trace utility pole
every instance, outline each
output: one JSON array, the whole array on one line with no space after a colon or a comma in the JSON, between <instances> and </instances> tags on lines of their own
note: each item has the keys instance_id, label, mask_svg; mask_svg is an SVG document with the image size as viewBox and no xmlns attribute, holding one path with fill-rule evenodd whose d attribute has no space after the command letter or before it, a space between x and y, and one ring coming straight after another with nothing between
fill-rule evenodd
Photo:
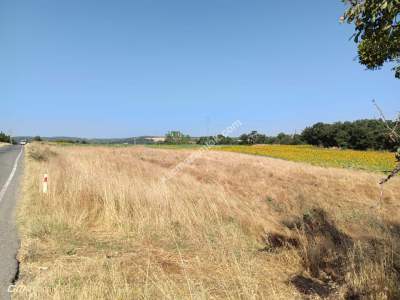
<instances>
[{"instance_id":1,"label":"utility pole","mask_svg":"<svg viewBox=\"0 0 400 300\"><path fill-rule=\"evenodd\" d=\"M210 116L206 116L206 136L210 136Z\"/></svg>"}]
</instances>

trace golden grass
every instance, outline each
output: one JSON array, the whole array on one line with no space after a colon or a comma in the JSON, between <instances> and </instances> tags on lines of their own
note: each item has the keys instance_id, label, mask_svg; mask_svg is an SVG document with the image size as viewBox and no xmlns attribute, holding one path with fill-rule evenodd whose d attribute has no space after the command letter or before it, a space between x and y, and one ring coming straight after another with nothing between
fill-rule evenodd
<instances>
[{"instance_id":1,"label":"golden grass","mask_svg":"<svg viewBox=\"0 0 400 300\"><path fill-rule=\"evenodd\" d=\"M21 263L21 275L13 297L17 299L257 299L300 299L303 293L290 281L296 276L313 276L312 265L316 263L310 251L313 240L309 239L302 242L303 251L292 247L270 248L274 234L306 239L307 235L293 233L286 224L301 216L311 215L314 207L322 208L335 223L339 231L357 241L367 241L381 237L384 222L398 222L400 215L400 181L397 177L385 187L383 203L378 203L380 192L377 183L381 177L375 174L345 170L322 168L262 157L214 151L206 152L191 164L184 167L178 175L165 182L160 181L172 168L191 154L192 150L167 150L146 148L62 147L30 144L27 150L23 199L18 210L18 219L21 241L21 249L18 257ZM361 271L353 269L352 288L361 290L368 281ZM50 175L50 190L48 195L40 194L41 180L44 172ZM379 268L380 264L370 264L374 267Z\"/></svg>"},{"instance_id":2,"label":"golden grass","mask_svg":"<svg viewBox=\"0 0 400 300\"><path fill-rule=\"evenodd\" d=\"M243 153L261 155L293 161L309 163L315 165L329 167L334 167L358 169L376 171L390 171L394 169L396 165L396 160L393 153L381 151L364 151L346 150L330 148L322 148L305 145L256 145L252 146L227 146L215 147L215 150L219 150L226 151Z\"/></svg>"}]
</instances>

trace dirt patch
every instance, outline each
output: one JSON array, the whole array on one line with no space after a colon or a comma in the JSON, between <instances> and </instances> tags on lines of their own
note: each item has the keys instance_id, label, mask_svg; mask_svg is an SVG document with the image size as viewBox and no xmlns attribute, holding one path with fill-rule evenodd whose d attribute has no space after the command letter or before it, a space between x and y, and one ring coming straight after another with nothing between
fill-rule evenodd
<instances>
[{"instance_id":1,"label":"dirt patch","mask_svg":"<svg viewBox=\"0 0 400 300\"><path fill-rule=\"evenodd\" d=\"M332 291L331 287L327 284L325 283L312 278L308 278L304 276L300 275L297 275L290 280L291 284L293 284L302 294L309 295L316 294L321 297L325 298L329 296L330 295Z\"/></svg>"}]
</instances>

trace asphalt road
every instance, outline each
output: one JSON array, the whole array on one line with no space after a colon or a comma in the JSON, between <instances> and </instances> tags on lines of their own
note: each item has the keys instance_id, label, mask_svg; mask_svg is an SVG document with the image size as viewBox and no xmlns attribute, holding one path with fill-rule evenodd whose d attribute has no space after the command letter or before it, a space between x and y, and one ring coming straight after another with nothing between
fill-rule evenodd
<instances>
[{"instance_id":1,"label":"asphalt road","mask_svg":"<svg viewBox=\"0 0 400 300\"><path fill-rule=\"evenodd\" d=\"M16 259L16 255L19 247L19 243L15 223L15 208L18 197L19 189L19 182L21 177L23 166L23 146L6 146L0 148L0 299L10 299L9 287L18 274L18 263Z\"/></svg>"}]
</instances>

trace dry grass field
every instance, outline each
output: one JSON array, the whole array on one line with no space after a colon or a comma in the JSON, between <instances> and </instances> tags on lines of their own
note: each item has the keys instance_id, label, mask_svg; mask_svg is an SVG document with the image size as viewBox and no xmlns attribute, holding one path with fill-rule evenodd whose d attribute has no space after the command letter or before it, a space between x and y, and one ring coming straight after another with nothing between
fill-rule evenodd
<instances>
[{"instance_id":1,"label":"dry grass field","mask_svg":"<svg viewBox=\"0 0 400 300\"><path fill-rule=\"evenodd\" d=\"M27 147L23 198L18 209L18 220L21 240L20 261L20 279L13 295L14 299L321 299L399 299L400 177L386 184L381 202L378 183L383 175L367 172L325 168L265 157L214 151L205 152L190 164L183 166L175 176L169 176L172 169L196 150L173 150L138 147L115 148L99 147L69 147L32 144ZM49 194L41 194L41 180L44 173L49 173Z\"/></svg>"}]
</instances>

